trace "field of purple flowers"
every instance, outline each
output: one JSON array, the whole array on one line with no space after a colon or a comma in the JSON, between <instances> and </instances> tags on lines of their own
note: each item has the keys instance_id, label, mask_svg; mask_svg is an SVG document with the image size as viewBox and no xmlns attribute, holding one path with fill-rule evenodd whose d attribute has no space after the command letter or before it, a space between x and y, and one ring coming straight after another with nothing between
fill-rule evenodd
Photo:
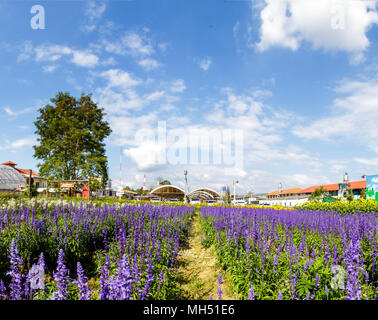
<instances>
[{"instance_id":1,"label":"field of purple flowers","mask_svg":"<svg viewBox=\"0 0 378 320\"><path fill-rule=\"evenodd\" d=\"M25 206L19 209L7 208L0 209L0 299L18 300L23 299L61 300L72 299L88 300L93 299L109 300L132 299L171 299L176 297L178 289L171 271L175 265L180 243L187 237L189 225L188 220L194 212L194 208L185 206L141 205L105 205L100 206L88 204L53 205L36 203L32 208Z\"/></svg>"},{"instance_id":2,"label":"field of purple flowers","mask_svg":"<svg viewBox=\"0 0 378 320\"><path fill-rule=\"evenodd\" d=\"M378 286L378 273L376 268L378 228L377 213L356 213L348 215L326 211L257 209L246 208L204 207L200 211L201 227L204 234L203 243L204 247L214 245L219 263L232 275L232 286L240 299L267 299L292 300L296 299L317 300L332 300L345 299L349 300L376 299Z\"/></svg>"}]
</instances>

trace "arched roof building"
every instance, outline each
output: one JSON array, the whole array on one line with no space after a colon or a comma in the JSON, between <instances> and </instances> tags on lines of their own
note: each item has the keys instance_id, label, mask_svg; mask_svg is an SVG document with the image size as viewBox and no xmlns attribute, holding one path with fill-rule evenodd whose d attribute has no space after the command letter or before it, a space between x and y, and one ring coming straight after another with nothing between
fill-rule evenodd
<instances>
[{"instance_id":1,"label":"arched roof building","mask_svg":"<svg viewBox=\"0 0 378 320\"><path fill-rule=\"evenodd\" d=\"M24 177L15 169L7 165L0 165L0 192L9 192L13 191L17 189L18 185L25 187L26 183Z\"/></svg>"},{"instance_id":2,"label":"arched roof building","mask_svg":"<svg viewBox=\"0 0 378 320\"><path fill-rule=\"evenodd\" d=\"M172 185L160 185L151 191L150 194L161 198L164 199L172 198L177 199L183 199L185 195L185 191L179 187Z\"/></svg>"},{"instance_id":3,"label":"arched roof building","mask_svg":"<svg viewBox=\"0 0 378 320\"><path fill-rule=\"evenodd\" d=\"M194 190L189 193L189 198L192 199L197 198L201 198L205 200L215 200L220 198L220 197L219 193L212 189L208 188L199 188Z\"/></svg>"}]
</instances>

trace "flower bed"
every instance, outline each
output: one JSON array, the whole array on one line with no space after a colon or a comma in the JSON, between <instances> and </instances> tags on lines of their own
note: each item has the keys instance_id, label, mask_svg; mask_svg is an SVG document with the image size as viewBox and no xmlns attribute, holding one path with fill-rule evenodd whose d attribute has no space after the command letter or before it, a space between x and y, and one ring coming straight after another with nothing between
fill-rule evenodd
<instances>
[{"instance_id":1,"label":"flower bed","mask_svg":"<svg viewBox=\"0 0 378 320\"><path fill-rule=\"evenodd\" d=\"M210 207L202 208L200 213L202 229L205 236L202 243L206 246L214 245L219 263L232 274L233 287L241 299L253 298L258 299L375 299L378 285L378 275L376 266L378 226L376 213L356 213L352 215L342 215L338 213L325 211L252 209L244 208L221 208Z\"/></svg>"},{"instance_id":2,"label":"flower bed","mask_svg":"<svg viewBox=\"0 0 378 320\"><path fill-rule=\"evenodd\" d=\"M8 207L0 210L0 299L56 299L60 300L69 299L163 299L174 298L177 291L172 275L172 268L175 264L180 244L188 234L189 220L194 211L193 207L181 206L126 205L122 204L99 206L81 203L39 204L36 201L34 207L24 206L20 210Z\"/></svg>"}]
</instances>

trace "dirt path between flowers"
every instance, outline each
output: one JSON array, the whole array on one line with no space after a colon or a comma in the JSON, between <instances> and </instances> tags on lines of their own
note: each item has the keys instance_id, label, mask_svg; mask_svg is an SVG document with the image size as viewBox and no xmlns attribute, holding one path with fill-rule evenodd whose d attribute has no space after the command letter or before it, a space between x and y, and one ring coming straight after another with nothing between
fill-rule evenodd
<instances>
[{"instance_id":1,"label":"dirt path between flowers","mask_svg":"<svg viewBox=\"0 0 378 320\"><path fill-rule=\"evenodd\" d=\"M222 274L223 282L221 289L223 292L222 299L227 300L234 300L238 297L231 291L231 280L230 275L221 268L217 261L215 253L212 247L206 248L201 245L201 232L198 212L192 219L192 228L187 243L180 249L178 260L178 280L181 285L180 299L191 300L195 299L202 300L208 300L211 294L213 300L218 300L217 292L218 290L218 278L220 273Z\"/></svg>"}]
</instances>

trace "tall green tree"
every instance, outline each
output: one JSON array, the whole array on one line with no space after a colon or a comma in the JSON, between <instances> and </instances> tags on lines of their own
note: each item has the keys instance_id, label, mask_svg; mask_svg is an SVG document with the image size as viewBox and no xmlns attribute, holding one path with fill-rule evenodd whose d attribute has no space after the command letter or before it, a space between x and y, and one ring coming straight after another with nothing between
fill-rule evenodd
<instances>
[{"instance_id":1,"label":"tall green tree","mask_svg":"<svg viewBox=\"0 0 378 320\"><path fill-rule=\"evenodd\" d=\"M34 157L43 161L38 165L40 174L47 177L66 180L85 179L93 176L102 177L102 184L105 185L108 179L107 170L107 158L105 154L105 138L109 136L111 132L108 122L104 120L105 115L104 109L99 107L92 101L91 96L82 94L79 100L68 93L59 92L56 96L50 100L52 104L48 104L39 110L39 116L35 122L38 145L34 146Z\"/></svg>"},{"instance_id":2,"label":"tall green tree","mask_svg":"<svg viewBox=\"0 0 378 320\"><path fill-rule=\"evenodd\" d=\"M154 180L156 181L158 185L170 185L171 183L170 181L161 177L158 177Z\"/></svg>"},{"instance_id":3,"label":"tall green tree","mask_svg":"<svg viewBox=\"0 0 378 320\"><path fill-rule=\"evenodd\" d=\"M364 188L362 189L361 190L360 195L360 199L366 199L366 189Z\"/></svg>"},{"instance_id":4,"label":"tall green tree","mask_svg":"<svg viewBox=\"0 0 378 320\"><path fill-rule=\"evenodd\" d=\"M228 204L232 203L231 202L231 194L229 186L227 186L225 194L226 202Z\"/></svg>"}]
</instances>

